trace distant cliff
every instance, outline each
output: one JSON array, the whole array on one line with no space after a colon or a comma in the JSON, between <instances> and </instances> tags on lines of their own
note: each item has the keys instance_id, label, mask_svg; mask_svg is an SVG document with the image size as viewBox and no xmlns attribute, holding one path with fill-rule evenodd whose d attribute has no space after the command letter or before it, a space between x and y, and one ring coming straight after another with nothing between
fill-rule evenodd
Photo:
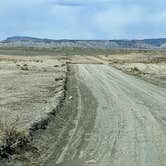
<instances>
[{"instance_id":1,"label":"distant cliff","mask_svg":"<svg viewBox=\"0 0 166 166\"><path fill-rule=\"evenodd\" d=\"M151 49L165 49L166 47L166 38L153 39L135 40L61 40L43 39L30 37L20 36L13 36L15 37L10 37L5 40L0 42L0 47L42 47L51 48L56 47L72 47L91 48L124 48Z\"/></svg>"}]
</instances>

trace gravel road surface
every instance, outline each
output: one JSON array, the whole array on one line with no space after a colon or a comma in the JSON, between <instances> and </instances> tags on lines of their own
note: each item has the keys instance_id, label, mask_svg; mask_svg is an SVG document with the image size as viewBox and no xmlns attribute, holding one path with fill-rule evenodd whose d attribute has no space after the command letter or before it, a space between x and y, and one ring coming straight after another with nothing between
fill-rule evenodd
<instances>
[{"instance_id":1,"label":"gravel road surface","mask_svg":"<svg viewBox=\"0 0 166 166\"><path fill-rule=\"evenodd\" d=\"M97 104L96 117L93 128L85 145L79 150L79 154L76 158L82 162L82 165L113 166L166 166L166 129L165 125L166 123L166 90L162 88L153 85L144 81L128 75L109 66L103 65L77 65L78 73L78 77L81 83L85 85L91 92L95 99ZM71 154L70 149L71 151L72 144L70 145L66 151ZM80 110L84 112L84 105L81 105ZM74 159L74 155L68 155L70 159ZM71 142L76 141L77 137L74 137ZM93 101L89 99L86 104Z\"/></svg>"}]
</instances>

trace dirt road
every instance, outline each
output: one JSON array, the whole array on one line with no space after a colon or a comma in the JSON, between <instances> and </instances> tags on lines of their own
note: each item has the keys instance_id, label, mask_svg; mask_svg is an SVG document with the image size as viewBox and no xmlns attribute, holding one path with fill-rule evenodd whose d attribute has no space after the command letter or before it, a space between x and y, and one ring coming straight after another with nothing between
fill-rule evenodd
<instances>
[{"instance_id":1,"label":"dirt road","mask_svg":"<svg viewBox=\"0 0 166 166\"><path fill-rule=\"evenodd\" d=\"M66 143L56 161L49 157L45 164L50 165L54 165L75 166L83 165L108 166L166 166L166 126L165 128L166 120L166 90L126 74L107 65L77 65L75 68L77 78L77 86L79 92L78 101L77 114L74 121L75 127L71 130Z\"/></svg>"},{"instance_id":2,"label":"dirt road","mask_svg":"<svg viewBox=\"0 0 166 166\"><path fill-rule=\"evenodd\" d=\"M64 112L68 112L69 116L64 123L64 127L61 126L61 134L54 135L57 133L57 127L52 122L47 130L38 134L35 139L38 144L42 154L40 160L43 165L52 166L136 166L166 166L166 89L154 85L124 73L107 65L80 65L73 66L77 80L71 81L72 88L67 97L71 96L73 88L78 94L67 100L67 106ZM72 126L71 121L73 121Z\"/></svg>"},{"instance_id":3,"label":"dirt road","mask_svg":"<svg viewBox=\"0 0 166 166\"><path fill-rule=\"evenodd\" d=\"M85 161L94 161L95 165L104 166L136 166L162 166L166 165L166 135L165 125L166 121L166 90L153 85L125 74L111 67L106 66L88 65L78 65L78 74L81 80L91 91L97 102L98 106L97 108L96 119L92 133L86 147L81 152L79 157Z\"/></svg>"}]
</instances>

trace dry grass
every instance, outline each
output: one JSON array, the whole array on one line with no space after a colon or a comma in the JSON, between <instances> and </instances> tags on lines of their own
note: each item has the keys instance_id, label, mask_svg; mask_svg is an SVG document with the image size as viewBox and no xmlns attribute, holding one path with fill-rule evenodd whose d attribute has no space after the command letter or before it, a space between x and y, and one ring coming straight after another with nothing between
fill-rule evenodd
<instances>
[{"instance_id":1,"label":"dry grass","mask_svg":"<svg viewBox=\"0 0 166 166\"><path fill-rule=\"evenodd\" d=\"M136 74L143 74L142 70L141 72L137 67L133 67L129 70L133 73Z\"/></svg>"},{"instance_id":2,"label":"dry grass","mask_svg":"<svg viewBox=\"0 0 166 166\"><path fill-rule=\"evenodd\" d=\"M20 70L23 70L28 71L29 70L28 65L24 64L24 65L20 67Z\"/></svg>"},{"instance_id":3,"label":"dry grass","mask_svg":"<svg viewBox=\"0 0 166 166\"><path fill-rule=\"evenodd\" d=\"M18 120L13 121L15 122L4 122L0 121L0 129L1 141L2 145L0 149L0 154L1 158L9 159L26 160L28 161L31 160L31 157L30 157L33 152L37 152L37 149L31 145L31 138L29 133L28 130L23 129L23 130L16 128Z\"/></svg>"}]
</instances>

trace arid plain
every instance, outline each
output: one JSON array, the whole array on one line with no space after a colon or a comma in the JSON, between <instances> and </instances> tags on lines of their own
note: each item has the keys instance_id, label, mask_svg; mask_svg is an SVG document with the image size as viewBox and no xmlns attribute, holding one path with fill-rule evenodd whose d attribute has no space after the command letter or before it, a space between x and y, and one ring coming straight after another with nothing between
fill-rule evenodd
<instances>
[{"instance_id":1,"label":"arid plain","mask_svg":"<svg viewBox=\"0 0 166 166\"><path fill-rule=\"evenodd\" d=\"M165 126L166 112L166 55L165 51L152 52L154 51L133 51L125 53L117 53L90 55L92 54L56 55L34 55L15 55L0 54L0 116L1 126L0 131L1 137L1 148L0 152L2 160L1 165L55 165L74 166L93 165L106 166L112 164L113 166L130 165L134 166L138 165L163 166L166 162L165 158L166 152L166 130ZM13 134L12 129L14 130L15 138L11 143L7 142L8 134L5 130L9 130ZM30 137L27 142L21 137ZM27 145L33 147L27 151ZM6 163L6 158L11 161ZM25 143L25 145L21 141Z\"/></svg>"}]
</instances>

